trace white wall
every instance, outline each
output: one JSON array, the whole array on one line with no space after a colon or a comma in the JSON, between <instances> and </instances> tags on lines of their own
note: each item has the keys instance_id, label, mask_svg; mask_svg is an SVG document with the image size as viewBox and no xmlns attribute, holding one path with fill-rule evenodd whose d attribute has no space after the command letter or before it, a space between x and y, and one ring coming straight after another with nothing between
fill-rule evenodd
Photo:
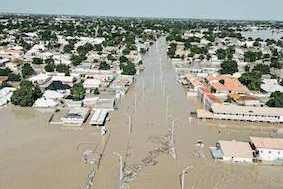
<instances>
[{"instance_id":1,"label":"white wall","mask_svg":"<svg viewBox=\"0 0 283 189\"><path fill-rule=\"evenodd\" d=\"M223 156L223 160L225 161L229 161L243 163L252 163L252 159L250 158L246 158L232 157L234 158L230 157L227 157Z\"/></svg>"},{"instance_id":2,"label":"white wall","mask_svg":"<svg viewBox=\"0 0 283 189\"><path fill-rule=\"evenodd\" d=\"M283 160L283 149L279 150L270 149L266 149L258 148L259 153L259 157L263 160L268 161L273 161L277 159L279 159Z\"/></svg>"}]
</instances>

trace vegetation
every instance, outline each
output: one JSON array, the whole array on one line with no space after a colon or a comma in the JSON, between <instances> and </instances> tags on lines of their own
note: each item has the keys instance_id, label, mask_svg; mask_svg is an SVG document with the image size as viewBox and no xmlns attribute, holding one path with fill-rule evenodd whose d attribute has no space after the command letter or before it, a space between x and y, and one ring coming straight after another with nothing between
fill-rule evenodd
<instances>
[{"instance_id":1,"label":"vegetation","mask_svg":"<svg viewBox=\"0 0 283 189\"><path fill-rule=\"evenodd\" d=\"M273 92L270 97L271 97L269 101L266 104L267 106L272 107L278 107L282 108L283 106L283 93L282 93L278 91L274 92Z\"/></svg>"},{"instance_id":2,"label":"vegetation","mask_svg":"<svg viewBox=\"0 0 283 189\"><path fill-rule=\"evenodd\" d=\"M69 75L70 71L69 68L70 67L64 64L58 64L56 67L56 71L60 73L65 73L65 75Z\"/></svg>"},{"instance_id":3,"label":"vegetation","mask_svg":"<svg viewBox=\"0 0 283 189\"><path fill-rule=\"evenodd\" d=\"M32 76L35 72L34 70L29 63L25 63L22 68L21 73L22 73L22 77L25 78Z\"/></svg>"},{"instance_id":4,"label":"vegetation","mask_svg":"<svg viewBox=\"0 0 283 189\"><path fill-rule=\"evenodd\" d=\"M11 98L11 103L17 106L25 107L30 106L32 106L36 99L40 98L42 95L42 93L38 85L34 85L29 81L25 80L21 82L20 87L20 88L15 91L14 92Z\"/></svg>"},{"instance_id":5,"label":"vegetation","mask_svg":"<svg viewBox=\"0 0 283 189\"><path fill-rule=\"evenodd\" d=\"M44 68L46 72L53 72L55 69L55 64L53 63L50 63L46 64Z\"/></svg>"},{"instance_id":6,"label":"vegetation","mask_svg":"<svg viewBox=\"0 0 283 189\"><path fill-rule=\"evenodd\" d=\"M109 70L110 69L110 65L105 62L107 61L103 61L100 63L99 70Z\"/></svg>"},{"instance_id":7,"label":"vegetation","mask_svg":"<svg viewBox=\"0 0 283 189\"><path fill-rule=\"evenodd\" d=\"M120 67L122 70L122 74L125 75L135 75L136 73L136 71L135 64L131 62L126 62L128 63L122 63L120 66Z\"/></svg>"},{"instance_id":8,"label":"vegetation","mask_svg":"<svg viewBox=\"0 0 283 189\"><path fill-rule=\"evenodd\" d=\"M239 79L240 82L244 85L245 85L251 90L257 91L260 90L260 86L262 82L261 77L262 77L262 73L260 72L249 72L242 74L240 78Z\"/></svg>"},{"instance_id":9,"label":"vegetation","mask_svg":"<svg viewBox=\"0 0 283 189\"><path fill-rule=\"evenodd\" d=\"M82 83L77 83L79 84L76 84L72 87L71 92L72 96L75 101L83 100L85 97L85 92L86 92L84 88Z\"/></svg>"},{"instance_id":10,"label":"vegetation","mask_svg":"<svg viewBox=\"0 0 283 189\"><path fill-rule=\"evenodd\" d=\"M262 64L258 64L256 65L255 65L252 71L257 71L262 73L263 74L269 74L270 72L270 67L268 65Z\"/></svg>"},{"instance_id":11,"label":"vegetation","mask_svg":"<svg viewBox=\"0 0 283 189\"><path fill-rule=\"evenodd\" d=\"M36 58L36 57L32 59L32 64L43 64L44 60L43 62L43 59L39 58Z\"/></svg>"},{"instance_id":12,"label":"vegetation","mask_svg":"<svg viewBox=\"0 0 283 189\"><path fill-rule=\"evenodd\" d=\"M21 81L22 78L20 74L10 73L8 76L8 81L12 81L17 82Z\"/></svg>"},{"instance_id":13,"label":"vegetation","mask_svg":"<svg viewBox=\"0 0 283 189\"><path fill-rule=\"evenodd\" d=\"M224 61L221 65L221 68L220 73L223 74L235 74L233 73L238 72L238 66L236 61L232 60L226 60L228 61Z\"/></svg>"}]
</instances>

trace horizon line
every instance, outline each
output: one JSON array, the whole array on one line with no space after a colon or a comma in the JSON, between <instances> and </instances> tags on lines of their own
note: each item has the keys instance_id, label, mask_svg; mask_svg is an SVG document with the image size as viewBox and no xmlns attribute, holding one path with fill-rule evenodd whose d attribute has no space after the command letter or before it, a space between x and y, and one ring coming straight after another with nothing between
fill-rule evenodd
<instances>
[{"instance_id":1,"label":"horizon line","mask_svg":"<svg viewBox=\"0 0 283 189\"><path fill-rule=\"evenodd\" d=\"M222 21L241 22L272 22L283 23L283 20L275 20L269 19L271 20L265 19L264 20L258 19L260 20L252 19L236 19L212 18L198 18L172 17L166 17L142 16L131 16L111 15L96 15L84 14L86 15L80 14L67 14L47 13L31 13L17 12L19 13L13 12L0 12L0 15L25 15L44 16L60 16L79 17L99 17L104 18L102 17L109 18L125 18L144 19L155 19L170 20L168 19L175 20L185 20L190 21L188 20L216 21Z\"/></svg>"}]
</instances>

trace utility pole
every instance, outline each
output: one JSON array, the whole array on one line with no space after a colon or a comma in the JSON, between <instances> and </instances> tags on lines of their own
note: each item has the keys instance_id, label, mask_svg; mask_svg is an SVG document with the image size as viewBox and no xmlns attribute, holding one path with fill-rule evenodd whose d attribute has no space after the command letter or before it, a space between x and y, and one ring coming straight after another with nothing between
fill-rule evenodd
<instances>
[{"instance_id":1,"label":"utility pole","mask_svg":"<svg viewBox=\"0 0 283 189\"><path fill-rule=\"evenodd\" d=\"M119 157L120 167L119 183L119 189L122 189L122 185L123 175L123 158L119 153L115 152L113 152L113 154Z\"/></svg>"},{"instance_id":2,"label":"utility pole","mask_svg":"<svg viewBox=\"0 0 283 189\"><path fill-rule=\"evenodd\" d=\"M187 168L183 169L181 177L181 189L184 189L185 176L185 172L186 174L188 170L194 167L192 166L188 166L190 167L185 167Z\"/></svg>"},{"instance_id":3,"label":"utility pole","mask_svg":"<svg viewBox=\"0 0 283 189\"><path fill-rule=\"evenodd\" d=\"M125 113L125 114L128 118L128 128L129 134L130 134L132 130L132 126L131 119L132 121L131 116L129 113Z\"/></svg>"}]
</instances>

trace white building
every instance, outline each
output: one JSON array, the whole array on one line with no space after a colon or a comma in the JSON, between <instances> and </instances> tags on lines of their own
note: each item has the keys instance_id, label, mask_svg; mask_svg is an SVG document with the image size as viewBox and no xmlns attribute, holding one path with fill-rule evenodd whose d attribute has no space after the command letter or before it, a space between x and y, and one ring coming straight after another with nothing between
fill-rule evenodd
<instances>
[{"instance_id":1,"label":"white building","mask_svg":"<svg viewBox=\"0 0 283 189\"><path fill-rule=\"evenodd\" d=\"M58 104L58 103L51 99L47 99L43 97L44 98L40 98L35 101L33 106L36 108L53 108L57 106Z\"/></svg>"},{"instance_id":2,"label":"white building","mask_svg":"<svg viewBox=\"0 0 283 189\"><path fill-rule=\"evenodd\" d=\"M31 83L36 83L40 84L40 85L45 83L51 79L51 77L49 75L41 73L41 74L36 75L31 77L30 79L29 77L29 81L33 82Z\"/></svg>"},{"instance_id":3,"label":"white building","mask_svg":"<svg viewBox=\"0 0 283 189\"><path fill-rule=\"evenodd\" d=\"M231 104L227 105L223 104L213 104L211 107L211 111L206 111L205 114L197 114L198 118L209 118L216 119L229 120L244 121L265 122L278 123L282 123L283 121L283 109L281 108L265 107L258 107L240 106Z\"/></svg>"},{"instance_id":4,"label":"white building","mask_svg":"<svg viewBox=\"0 0 283 189\"><path fill-rule=\"evenodd\" d=\"M272 93L276 91L283 92L283 86L279 85L277 79L264 79L262 84L261 84L260 88L267 93Z\"/></svg>"},{"instance_id":5,"label":"white building","mask_svg":"<svg viewBox=\"0 0 283 189\"><path fill-rule=\"evenodd\" d=\"M13 93L16 89L11 87L6 87L0 90L0 106L4 106L5 105L9 102L10 102L11 97Z\"/></svg>"},{"instance_id":6,"label":"white building","mask_svg":"<svg viewBox=\"0 0 283 189\"><path fill-rule=\"evenodd\" d=\"M247 142L229 141L219 141L219 146L222 152L223 156L222 155L223 161L227 161L243 163L252 163L253 161L253 151L249 143Z\"/></svg>"},{"instance_id":7,"label":"white building","mask_svg":"<svg viewBox=\"0 0 283 189\"><path fill-rule=\"evenodd\" d=\"M254 137L250 137L251 141L254 145L258 153L258 158L264 161L274 161L279 160L283 161L283 138L272 138Z\"/></svg>"},{"instance_id":8,"label":"white building","mask_svg":"<svg viewBox=\"0 0 283 189\"><path fill-rule=\"evenodd\" d=\"M95 109L95 111L90 121L90 124L93 125L103 125L108 114L109 113L105 110L101 109Z\"/></svg>"},{"instance_id":9,"label":"white building","mask_svg":"<svg viewBox=\"0 0 283 189\"><path fill-rule=\"evenodd\" d=\"M102 80L96 79L86 79L83 84L84 88L87 89L92 89L99 88L102 82L100 81Z\"/></svg>"}]
</instances>

